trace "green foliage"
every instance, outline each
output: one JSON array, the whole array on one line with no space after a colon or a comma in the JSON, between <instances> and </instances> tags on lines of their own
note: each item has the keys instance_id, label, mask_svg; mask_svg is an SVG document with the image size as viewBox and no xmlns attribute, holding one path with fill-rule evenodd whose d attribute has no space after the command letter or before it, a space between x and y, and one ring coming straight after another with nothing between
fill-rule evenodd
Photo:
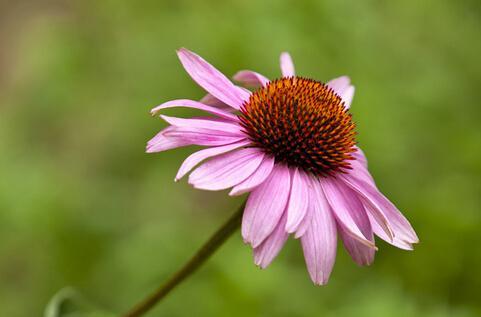
<instances>
[{"instance_id":1,"label":"green foliage","mask_svg":"<svg viewBox=\"0 0 481 317\"><path fill-rule=\"evenodd\" d=\"M34 1L24 0L0 4L0 310L2 316L39 316L53 294L68 284L109 311L123 312L152 290L189 256L242 202L223 193L203 192L190 188L185 181L173 183L177 168L192 148L151 155L144 154L144 143L166 124L148 114L151 107L173 98L200 98L203 93L182 70L174 51L182 45L200 54L230 76L239 69L253 69L271 78L279 77L278 56L284 49L292 53L299 74L324 81L347 73L357 87L352 109L359 132L359 143L368 156L370 169L380 187L412 222L422 240L414 252L404 252L380 242L376 262L369 268L356 267L340 245L338 259L329 285L315 288L308 279L298 241L291 241L271 267L262 271L253 266L250 251L236 234L198 273L167 298L150 316L481 316L481 234L481 155L480 102L481 98L481 13L478 1L417 0L395 1L302 0L298 1L210 0L125 1L111 0ZM195 112L173 109L165 113L188 116Z\"/></svg>"}]
</instances>

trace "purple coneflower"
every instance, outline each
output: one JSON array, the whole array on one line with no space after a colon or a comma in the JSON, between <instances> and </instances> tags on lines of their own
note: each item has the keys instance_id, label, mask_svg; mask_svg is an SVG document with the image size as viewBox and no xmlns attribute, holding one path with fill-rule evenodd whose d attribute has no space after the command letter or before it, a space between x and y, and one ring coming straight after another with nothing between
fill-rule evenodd
<instances>
[{"instance_id":1,"label":"purple coneflower","mask_svg":"<svg viewBox=\"0 0 481 317\"><path fill-rule=\"evenodd\" d=\"M355 124L349 111L354 92L349 78L345 76L334 79L325 84L318 81L296 76L293 63L288 53L281 54L280 63L283 77L272 81L254 71L240 71L232 78L247 87L256 88L253 92L235 85L225 76L202 58L186 49L180 49L177 54L186 71L209 94L200 101L184 99L169 101L152 109L152 114L169 107L188 107L202 110L214 115L187 119L160 115L170 125L148 142L147 152L157 152L189 145L197 145L209 147L192 154L182 164L175 179L179 180L199 164L206 160L189 175L189 184L203 190L221 190L232 188L229 195L249 194L242 220L242 234L244 241L253 247L255 263L262 268L267 267L280 251L290 234L300 239L310 277L316 285L327 283L335 261L338 235L355 262L362 266L372 264L376 249L374 235L401 249L412 250L412 244L418 242L417 236L410 224L394 205L378 190L367 168L367 161L362 151L355 144Z\"/></svg>"}]
</instances>

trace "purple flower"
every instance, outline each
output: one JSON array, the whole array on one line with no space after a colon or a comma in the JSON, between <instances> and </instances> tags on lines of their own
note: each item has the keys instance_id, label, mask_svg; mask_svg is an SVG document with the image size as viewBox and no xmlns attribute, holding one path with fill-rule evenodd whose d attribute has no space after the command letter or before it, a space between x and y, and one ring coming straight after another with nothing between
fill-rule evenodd
<instances>
[{"instance_id":1,"label":"purple flower","mask_svg":"<svg viewBox=\"0 0 481 317\"><path fill-rule=\"evenodd\" d=\"M282 78L272 81L254 71L240 71L233 78L238 82L256 90L252 92L236 85L201 57L185 49L179 49L178 55L187 73L209 93L200 102L186 99L169 101L152 109L152 114L169 107L186 107L199 109L214 115L187 119L160 115L170 125L148 142L147 152L157 152L188 145L200 145L208 148L193 153L183 162L176 176L177 181L200 164L189 176L189 183L198 189L219 190L231 188L230 195L249 194L242 221L242 234L244 241L253 247L255 263L262 268L267 267L280 251L290 234L300 239L310 277L316 285L327 283L335 261L338 235L355 262L362 266L372 264L376 249L374 235L401 249L412 250L412 244L418 242L417 236L410 224L394 205L378 190L367 168L367 160L355 141L355 125L349 110L354 93L354 87L346 76L334 79L325 84L317 81L296 76L293 63L288 53L282 53L280 59Z\"/></svg>"}]
</instances>

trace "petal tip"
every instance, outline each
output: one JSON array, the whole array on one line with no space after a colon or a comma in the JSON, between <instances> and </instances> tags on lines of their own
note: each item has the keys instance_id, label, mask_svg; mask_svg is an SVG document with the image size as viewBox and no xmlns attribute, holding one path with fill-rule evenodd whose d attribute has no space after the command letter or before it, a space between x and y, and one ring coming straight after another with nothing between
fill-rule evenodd
<instances>
[{"instance_id":1,"label":"petal tip","mask_svg":"<svg viewBox=\"0 0 481 317\"><path fill-rule=\"evenodd\" d=\"M320 276L315 276L317 277L312 278L312 282L313 282L315 286L323 286L327 284L328 282L328 278L325 278L322 273Z\"/></svg>"},{"instance_id":2,"label":"petal tip","mask_svg":"<svg viewBox=\"0 0 481 317\"><path fill-rule=\"evenodd\" d=\"M181 47L177 49L176 52L178 54L187 53L191 52L189 50L184 47Z\"/></svg>"},{"instance_id":3,"label":"petal tip","mask_svg":"<svg viewBox=\"0 0 481 317\"><path fill-rule=\"evenodd\" d=\"M295 233L297 228L297 224L287 223L286 222L285 228L285 232L289 234L291 234Z\"/></svg>"},{"instance_id":4,"label":"petal tip","mask_svg":"<svg viewBox=\"0 0 481 317\"><path fill-rule=\"evenodd\" d=\"M236 189L234 187L229 193L228 195L232 197L237 196L239 195L238 191L234 190Z\"/></svg>"},{"instance_id":5,"label":"petal tip","mask_svg":"<svg viewBox=\"0 0 481 317\"><path fill-rule=\"evenodd\" d=\"M239 71L235 73L232 77L234 80L239 81L243 78L242 77L243 71Z\"/></svg>"}]
</instances>

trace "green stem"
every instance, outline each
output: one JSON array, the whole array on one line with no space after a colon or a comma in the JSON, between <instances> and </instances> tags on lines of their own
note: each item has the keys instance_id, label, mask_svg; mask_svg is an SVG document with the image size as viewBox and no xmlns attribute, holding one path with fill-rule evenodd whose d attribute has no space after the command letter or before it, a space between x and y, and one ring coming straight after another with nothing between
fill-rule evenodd
<instances>
[{"instance_id":1,"label":"green stem","mask_svg":"<svg viewBox=\"0 0 481 317\"><path fill-rule=\"evenodd\" d=\"M245 205L245 201L240 207L211 237L196 253L188 262L175 273L162 285L154 292L136 305L128 312L121 317L140 317L151 309L171 291L184 280L197 270L240 226L243 212Z\"/></svg>"}]
</instances>

